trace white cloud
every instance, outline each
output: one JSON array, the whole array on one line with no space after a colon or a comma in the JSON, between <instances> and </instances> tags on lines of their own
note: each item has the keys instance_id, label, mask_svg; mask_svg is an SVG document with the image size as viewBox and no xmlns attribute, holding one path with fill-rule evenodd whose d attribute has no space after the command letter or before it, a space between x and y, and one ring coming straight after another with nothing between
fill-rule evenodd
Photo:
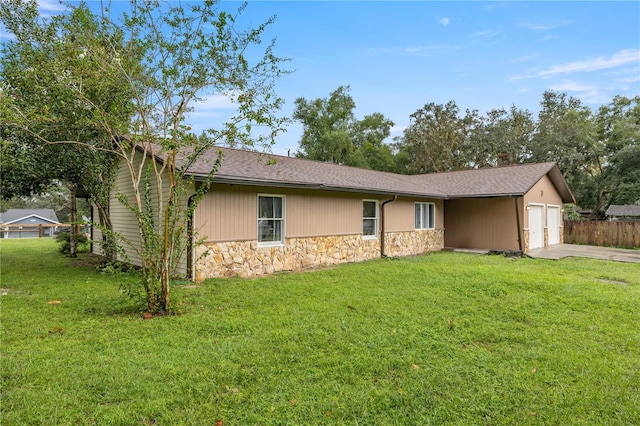
<instances>
[{"instance_id":1,"label":"white cloud","mask_svg":"<svg viewBox=\"0 0 640 426\"><path fill-rule=\"evenodd\" d=\"M480 31L476 32L471 35L471 43L476 44L490 44L497 43L505 39L506 34L503 31L487 30L485 31Z\"/></svg>"},{"instance_id":2,"label":"white cloud","mask_svg":"<svg viewBox=\"0 0 640 426\"><path fill-rule=\"evenodd\" d=\"M567 80L560 83L549 85L548 88L555 91L570 93L586 103L595 105L607 103L617 94L624 93L626 90L623 86L611 87L607 86L607 87L594 84L582 83L570 80Z\"/></svg>"},{"instance_id":3,"label":"white cloud","mask_svg":"<svg viewBox=\"0 0 640 426\"><path fill-rule=\"evenodd\" d=\"M619 79L620 82L627 83L631 83L640 82L640 75L636 74L629 77L624 77Z\"/></svg>"},{"instance_id":4,"label":"white cloud","mask_svg":"<svg viewBox=\"0 0 640 426\"><path fill-rule=\"evenodd\" d=\"M602 57L552 66L551 68L538 73L539 76L544 77L559 74L563 74L579 72L588 72L606 69L614 68L631 63L640 62L640 50L636 49L625 49L613 54L610 58Z\"/></svg>"},{"instance_id":5,"label":"white cloud","mask_svg":"<svg viewBox=\"0 0 640 426\"><path fill-rule=\"evenodd\" d=\"M598 87L591 84L583 84L573 81L566 81L561 83L549 86L550 89L557 91L593 91L598 89Z\"/></svg>"},{"instance_id":6,"label":"white cloud","mask_svg":"<svg viewBox=\"0 0 640 426\"><path fill-rule=\"evenodd\" d=\"M237 104L235 104L229 96L221 94L217 94L204 97L202 101L197 102L195 105L198 111L212 110L216 110L225 109L223 110L233 109L237 108Z\"/></svg>"},{"instance_id":7,"label":"white cloud","mask_svg":"<svg viewBox=\"0 0 640 426\"><path fill-rule=\"evenodd\" d=\"M400 126L396 125L392 127L391 126L390 133L393 134L400 134L404 132L404 130L409 126Z\"/></svg>"},{"instance_id":8,"label":"white cloud","mask_svg":"<svg viewBox=\"0 0 640 426\"><path fill-rule=\"evenodd\" d=\"M366 51L366 55L390 55L413 56L420 56L425 57L432 56L439 52L460 48L458 46L448 45L438 45L422 46L417 46L390 48L371 48Z\"/></svg>"},{"instance_id":9,"label":"white cloud","mask_svg":"<svg viewBox=\"0 0 640 426\"><path fill-rule=\"evenodd\" d=\"M513 59L512 62L525 62L530 61L539 57L541 55L534 53L532 54L531 54L519 56Z\"/></svg>"},{"instance_id":10,"label":"white cloud","mask_svg":"<svg viewBox=\"0 0 640 426\"><path fill-rule=\"evenodd\" d=\"M581 61L577 61L564 64L554 65L544 70L534 69L530 70L525 74L508 76L511 82L534 78L540 78L547 79L557 75L608 70L610 75L624 75L616 80L620 81L631 76L632 80L629 81L637 81L638 70L640 67L640 50L636 49L624 49L608 57L600 57Z\"/></svg>"},{"instance_id":11,"label":"white cloud","mask_svg":"<svg viewBox=\"0 0 640 426\"><path fill-rule=\"evenodd\" d=\"M192 133L199 134L207 129L219 127L233 115L237 107L229 97L221 94L205 96L202 101L192 104L194 110L187 115L186 123L192 128Z\"/></svg>"},{"instance_id":12,"label":"white cloud","mask_svg":"<svg viewBox=\"0 0 640 426\"><path fill-rule=\"evenodd\" d=\"M491 38L496 37L502 35L502 32L498 31L480 31L475 33L474 32L474 37L483 38Z\"/></svg>"},{"instance_id":13,"label":"white cloud","mask_svg":"<svg viewBox=\"0 0 640 426\"><path fill-rule=\"evenodd\" d=\"M548 31L567 26L571 25L574 22L570 21L561 21L563 22L549 23L543 23L525 22L521 22L520 26L529 29L533 31Z\"/></svg>"},{"instance_id":14,"label":"white cloud","mask_svg":"<svg viewBox=\"0 0 640 426\"><path fill-rule=\"evenodd\" d=\"M439 20L439 21L443 26L447 26L450 22L450 18L446 17L444 17Z\"/></svg>"},{"instance_id":15,"label":"white cloud","mask_svg":"<svg viewBox=\"0 0 640 426\"><path fill-rule=\"evenodd\" d=\"M66 10L65 6L60 2L56 0L38 0L38 9L45 12L61 12Z\"/></svg>"},{"instance_id":16,"label":"white cloud","mask_svg":"<svg viewBox=\"0 0 640 426\"><path fill-rule=\"evenodd\" d=\"M540 38L538 41L543 42L551 41L556 40L560 37L553 35L549 34Z\"/></svg>"}]
</instances>

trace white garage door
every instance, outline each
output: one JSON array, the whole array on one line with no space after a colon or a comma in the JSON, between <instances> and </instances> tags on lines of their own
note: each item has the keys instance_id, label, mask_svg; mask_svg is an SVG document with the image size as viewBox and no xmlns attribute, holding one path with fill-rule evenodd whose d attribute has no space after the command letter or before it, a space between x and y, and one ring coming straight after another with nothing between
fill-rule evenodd
<instances>
[{"instance_id":1,"label":"white garage door","mask_svg":"<svg viewBox=\"0 0 640 426\"><path fill-rule=\"evenodd\" d=\"M532 249L544 247L544 206L540 205L528 205L529 217L529 248Z\"/></svg>"},{"instance_id":2,"label":"white garage door","mask_svg":"<svg viewBox=\"0 0 640 426\"><path fill-rule=\"evenodd\" d=\"M559 206L555 206L547 205L547 217L548 237L548 241L549 245L554 245L560 243L560 230L561 210Z\"/></svg>"}]
</instances>

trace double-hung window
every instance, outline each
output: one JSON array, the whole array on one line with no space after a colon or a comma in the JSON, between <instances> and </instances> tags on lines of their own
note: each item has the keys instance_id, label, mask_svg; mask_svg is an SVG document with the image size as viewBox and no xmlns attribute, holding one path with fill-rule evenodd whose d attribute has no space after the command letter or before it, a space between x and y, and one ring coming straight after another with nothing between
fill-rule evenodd
<instances>
[{"instance_id":1,"label":"double-hung window","mask_svg":"<svg viewBox=\"0 0 640 426\"><path fill-rule=\"evenodd\" d=\"M258 241L259 245L268 246L284 244L284 214L285 208L284 204L285 200L283 195L258 195Z\"/></svg>"},{"instance_id":2,"label":"double-hung window","mask_svg":"<svg viewBox=\"0 0 640 426\"><path fill-rule=\"evenodd\" d=\"M435 203L415 203L415 229L435 229Z\"/></svg>"},{"instance_id":3,"label":"double-hung window","mask_svg":"<svg viewBox=\"0 0 640 426\"><path fill-rule=\"evenodd\" d=\"M376 238L378 229L378 200L363 200L363 238Z\"/></svg>"}]
</instances>

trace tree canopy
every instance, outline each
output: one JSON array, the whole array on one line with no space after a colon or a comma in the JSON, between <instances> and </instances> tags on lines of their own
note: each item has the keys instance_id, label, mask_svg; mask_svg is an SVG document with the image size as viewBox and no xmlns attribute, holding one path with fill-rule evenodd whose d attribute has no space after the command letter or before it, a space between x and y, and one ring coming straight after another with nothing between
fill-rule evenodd
<instances>
[{"instance_id":1,"label":"tree canopy","mask_svg":"<svg viewBox=\"0 0 640 426\"><path fill-rule=\"evenodd\" d=\"M271 144L286 120L276 115L283 102L274 92L274 82L284 71L281 67L284 60L273 53L274 41L262 46L261 36L274 17L253 28L242 29L236 22L246 5L231 13L220 7L219 2L208 0L196 3L161 3L155 0L132 1L128 11L121 18L112 20L107 12L98 17L82 3L66 15L48 21L38 16L35 1L2 0L2 18L16 39L2 44L7 60L3 62L2 113L9 127L50 146L72 144L71 152L78 147L87 147L116 156L122 169L128 171L134 193L132 199L119 194L118 199L128 207L138 224L139 241L122 241L142 259L142 287L148 311L167 313L171 308L169 285L187 244L186 225L205 192L216 168L214 163L209 178L192 193L193 181L185 175L186 168L212 145L229 141L244 145ZM196 138L184 120L195 104L209 94L225 96L236 106L236 114L218 127L207 130L206 137ZM190 152L181 168L177 163L178 154ZM97 146L92 141L97 137L109 144ZM149 193L153 185L167 190ZM10 145L13 139L3 137Z\"/></svg>"},{"instance_id":2,"label":"tree canopy","mask_svg":"<svg viewBox=\"0 0 640 426\"><path fill-rule=\"evenodd\" d=\"M618 96L595 113L578 99L561 92L547 91L543 93L537 120L530 111L512 106L508 109L494 109L483 115L474 110L468 110L462 115L454 100L444 104L429 103L411 115L411 122L402 137L395 139L396 159L400 173L425 173L535 162L556 162L574 194L579 206L601 212L611 203L627 204L640 202L640 114L639 97L630 98Z\"/></svg>"},{"instance_id":3,"label":"tree canopy","mask_svg":"<svg viewBox=\"0 0 640 426\"><path fill-rule=\"evenodd\" d=\"M383 142L389 136L393 122L377 112L366 116L360 120L356 119L354 111L356 107L355 102L349 93L349 86L340 86L330 94L329 98L318 98L311 101L301 97L295 100L295 110L292 118L303 123L303 134L299 144L300 148L297 156L315 160L379 170L392 171L396 168L391 148Z\"/></svg>"},{"instance_id":4,"label":"tree canopy","mask_svg":"<svg viewBox=\"0 0 640 426\"><path fill-rule=\"evenodd\" d=\"M124 131L132 115L131 94L125 80L113 69L97 66L96 58L108 56L119 57L124 50L122 31L104 25L83 2L66 13L43 19L39 16L36 2L25 2L18 0L3 0L0 4L0 19L16 39L3 41L0 65L4 103L1 111L6 118L0 129L2 141L2 157L0 164L8 184L2 186L2 198L44 193L53 182L64 182L71 194L71 222L76 222L75 195L79 192L91 197L98 210L102 225L109 227L108 212L109 183L115 157L111 150L112 140L103 123L96 119L96 110L109 111L109 126ZM71 255L75 255L76 228L72 226ZM113 251L106 248L107 257L113 258ZM105 246L111 247L113 242L105 240Z\"/></svg>"}]
</instances>

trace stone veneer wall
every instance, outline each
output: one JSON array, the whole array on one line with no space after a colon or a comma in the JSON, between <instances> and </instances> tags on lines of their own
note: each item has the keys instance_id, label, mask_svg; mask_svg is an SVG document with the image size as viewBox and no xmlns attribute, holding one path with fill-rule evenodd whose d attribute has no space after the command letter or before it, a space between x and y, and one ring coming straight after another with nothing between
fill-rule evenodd
<instances>
[{"instance_id":1,"label":"stone veneer wall","mask_svg":"<svg viewBox=\"0 0 640 426\"><path fill-rule=\"evenodd\" d=\"M529 244L530 244L529 233L529 229L523 230L524 246L524 251L525 253L530 251ZM560 225L559 230L559 244L564 244L564 227ZM549 248L548 228L544 227L544 246Z\"/></svg>"},{"instance_id":2,"label":"stone veneer wall","mask_svg":"<svg viewBox=\"0 0 640 426\"><path fill-rule=\"evenodd\" d=\"M443 249L444 245L444 229L434 229L432 230L427 230L403 232L394 232L386 233L385 246L385 255L394 257L419 254L434 251L439 251Z\"/></svg>"},{"instance_id":3,"label":"stone veneer wall","mask_svg":"<svg viewBox=\"0 0 640 426\"><path fill-rule=\"evenodd\" d=\"M380 257L380 241L376 239L363 239L360 234L337 236L298 238L287 238L284 246L266 247L258 247L257 241L248 241L205 243L196 250L196 281L217 277L247 277L268 274L281 271L294 271L315 267L363 261ZM403 256L441 250L444 245L444 230L426 230L423 231L386 233L385 249L387 256Z\"/></svg>"},{"instance_id":4,"label":"stone veneer wall","mask_svg":"<svg viewBox=\"0 0 640 426\"><path fill-rule=\"evenodd\" d=\"M523 232L523 237L524 253L526 253L530 251L530 238L529 231L528 229L524 229Z\"/></svg>"},{"instance_id":5,"label":"stone veneer wall","mask_svg":"<svg viewBox=\"0 0 640 426\"><path fill-rule=\"evenodd\" d=\"M549 231L547 227L544 228L544 233L543 237L544 241L543 242L544 247L548 247L549 245Z\"/></svg>"}]
</instances>

